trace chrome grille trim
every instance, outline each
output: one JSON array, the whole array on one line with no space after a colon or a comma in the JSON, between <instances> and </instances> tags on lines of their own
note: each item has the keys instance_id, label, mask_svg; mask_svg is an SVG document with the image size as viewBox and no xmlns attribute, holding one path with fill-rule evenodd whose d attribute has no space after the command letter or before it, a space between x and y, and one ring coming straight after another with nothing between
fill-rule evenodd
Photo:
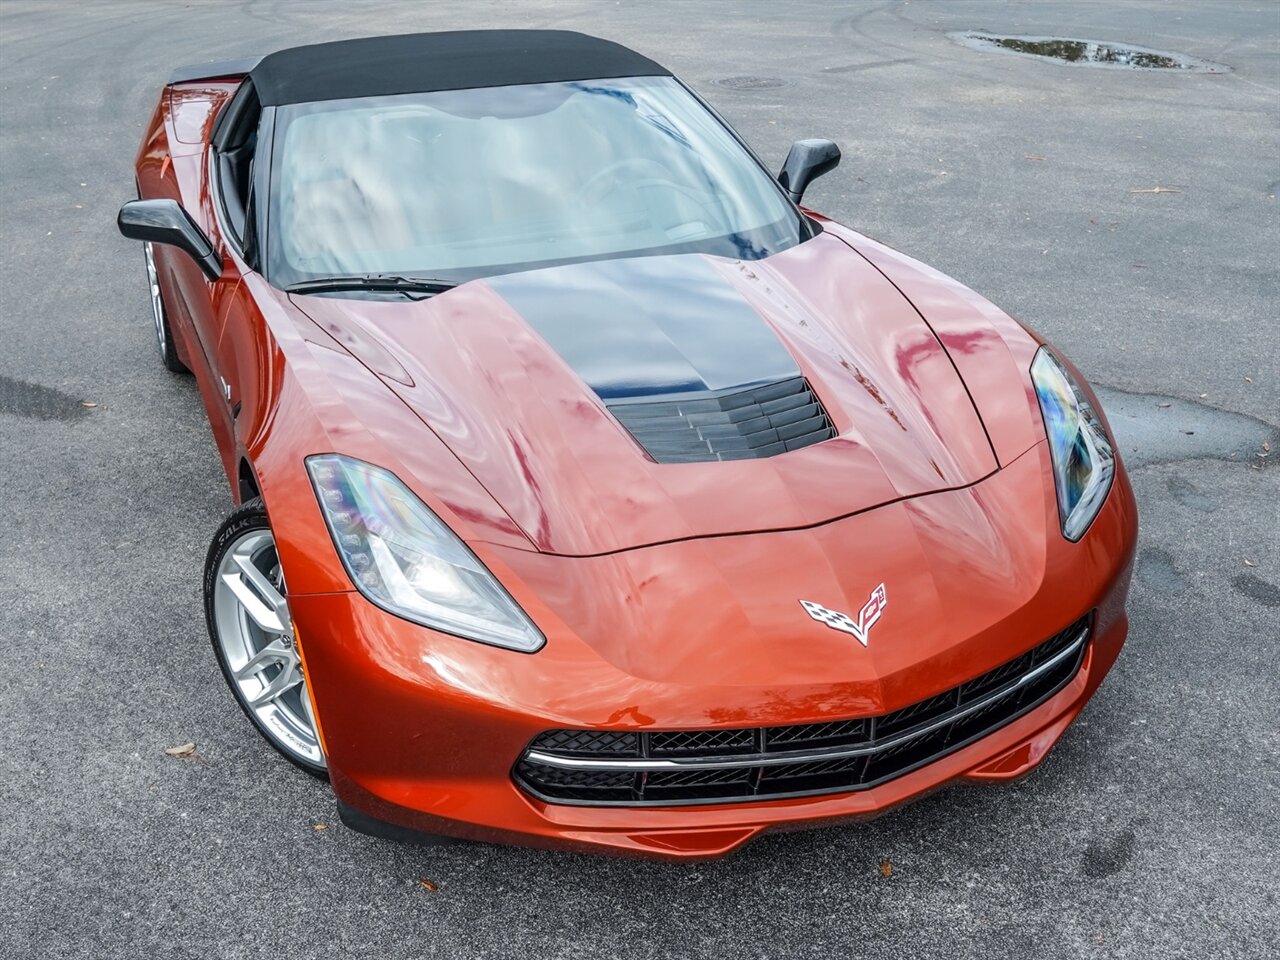
<instances>
[{"instance_id":1,"label":"chrome grille trim","mask_svg":"<svg viewBox=\"0 0 1280 960\"><path fill-rule=\"evenodd\" d=\"M912 728L891 737L862 746L836 747L762 754L739 754L729 757L684 757L664 759L587 759L562 756L532 749L526 752L524 759L539 764L565 769L630 772L644 772L766 766L852 757L878 753L950 725L1003 699L1068 658L1077 655L1088 638L1089 630L1085 625L1070 645L1048 660L1022 675L1015 681L981 700L946 715L928 724Z\"/></svg>"},{"instance_id":2,"label":"chrome grille trim","mask_svg":"<svg viewBox=\"0 0 1280 960\"><path fill-rule=\"evenodd\" d=\"M866 790L920 768L984 738L1047 702L1074 681L1085 662L1095 616L1089 614L1018 656L960 684L888 713L861 718L748 728L548 730L532 739L511 772L517 787L535 799L552 804L637 807L748 803Z\"/></svg>"}]
</instances>

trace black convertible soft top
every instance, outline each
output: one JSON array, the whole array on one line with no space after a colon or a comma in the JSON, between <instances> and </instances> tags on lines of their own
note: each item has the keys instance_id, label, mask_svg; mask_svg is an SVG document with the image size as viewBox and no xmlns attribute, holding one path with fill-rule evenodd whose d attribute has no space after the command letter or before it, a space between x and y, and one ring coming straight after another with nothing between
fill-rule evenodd
<instances>
[{"instance_id":1,"label":"black convertible soft top","mask_svg":"<svg viewBox=\"0 0 1280 960\"><path fill-rule=\"evenodd\" d=\"M248 71L262 106L373 96L522 84L639 76L666 76L671 72L652 60L616 43L575 32L546 30L478 30L413 34L353 39L285 49L263 57Z\"/></svg>"}]
</instances>

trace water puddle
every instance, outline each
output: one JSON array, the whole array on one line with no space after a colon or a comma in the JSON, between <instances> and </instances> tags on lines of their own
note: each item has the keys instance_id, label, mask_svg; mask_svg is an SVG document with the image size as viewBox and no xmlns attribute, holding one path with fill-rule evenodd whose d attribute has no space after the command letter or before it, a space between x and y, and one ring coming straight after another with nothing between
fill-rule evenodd
<instances>
[{"instance_id":1,"label":"water puddle","mask_svg":"<svg viewBox=\"0 0 1280 960\"><path fill-rule=\"evenodd\" d=\"M35 419L73 421L88 415L95 403L80 400L59 390L6 377L0 375L0 413Z\"/></svg>"},{"instance_id":2,"label":"water puddle","mask_svg":"<svg viewBox=\"0 0 1280 960\"><path fill-rule=\"evenodd\" d=\"M1223 65L1176 53L1155 50L1134 45L1079 39L1027 36L1001 36L971 32L949 34L956 43L978 50L1003 52L1080 65L1137 70L1166 69L1195 72L1226 73L1231 69Z\"/></svg>"}]
</instances>

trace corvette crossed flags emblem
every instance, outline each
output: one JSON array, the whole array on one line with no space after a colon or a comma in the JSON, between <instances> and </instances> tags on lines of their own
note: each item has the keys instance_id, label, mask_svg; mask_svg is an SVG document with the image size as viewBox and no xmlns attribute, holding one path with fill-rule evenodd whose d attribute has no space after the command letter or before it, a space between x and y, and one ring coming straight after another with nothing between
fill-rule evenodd
<instances>
[{"instance_id":1,"label":"corvette crossed flags emblem","mask_svg":"<svg viewBox=\"0 0 1280 960\"><path fill-rule=\"evenodd\" d=\"M868 637L871 626L876 623L887 605L885 585L881 583L871 593L868 601L862 609L856 621L847 614L827 608L813 601L802 600L798 601L811 618L833 629L851 634L865 647L868 645Z\"/></svg>"}]
</instances>

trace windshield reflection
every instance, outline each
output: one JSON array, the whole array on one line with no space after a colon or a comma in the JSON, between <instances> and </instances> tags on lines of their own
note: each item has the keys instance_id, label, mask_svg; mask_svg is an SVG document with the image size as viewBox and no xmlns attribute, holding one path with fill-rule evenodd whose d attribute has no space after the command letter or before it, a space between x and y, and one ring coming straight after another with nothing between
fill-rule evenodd
<instances>
[{"instance_id":1,"label":"windshield reflection","mask_svg":"<svg viewBox=\"0 0 1280 960\"><path fill-rule=\"evenodd\" d=\"M410 94L295 105L280 108L276 126L269 264L273 282L281 286L315 277L378 274L423 275L455 281L580 260L699 251L742 259L759 259L794 245L808 235L800 217L771 179L714 116L672 77L647 77Z\"/></svg>"}]
</instances>

